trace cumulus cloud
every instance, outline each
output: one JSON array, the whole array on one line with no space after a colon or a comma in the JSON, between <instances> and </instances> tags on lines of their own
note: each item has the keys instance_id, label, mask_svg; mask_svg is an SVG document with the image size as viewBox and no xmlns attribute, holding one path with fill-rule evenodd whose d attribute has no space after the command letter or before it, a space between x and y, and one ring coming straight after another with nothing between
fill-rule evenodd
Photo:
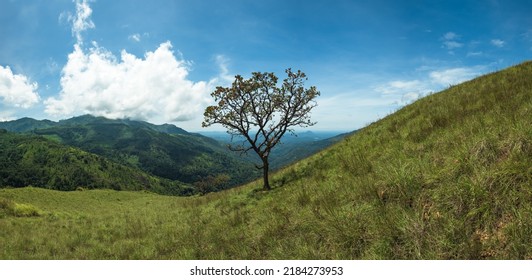
<instances>
[{"instance_id":1,"label":"cumulus cloud","mask_svg":"<svg viewBox=\"0 0 532 280\"><path fill-rule=\"evenodd\" d=\"M9 66L4 67L0 65L0 100L2 105L10 107L28 108L39 102L40 98L37 90L39 85L35 82L31 82L26 76L19 74L14 74Z\"/></svg>"},{"instance_id":2,"label":"cumulus cloud","mask_svg":"<svg viewBox=\"0 0 532 280\"><path fill-rule=\"evenodd\" d=\"M504 47L505 43L503 40L498 39L494 39L490 41L493 46L500 48Z\"/></svg>"},{"instance_id":3,"label":"cumulus cloud","mask_svg":"<svg viewBox=\"0 0 532 280\"><path fill-rule=\"evenodd\" d=\"M211 101L209 95L214 80L207 82L193 82L187 78L189 62L185 61L180 54L174 55L173 48L170 42L161 43L155 51L146 52L144 57L138 57L123 50L119 58L95 42L88 48L84 46L81 32L96 27L90 18L92 13L88 0L76 0L76 15L65 14L60 17L66 18L72 25L72 33L77 39L73 52L68 55L67 63L62 69L60 82L61 90L58 96L49 98L44 101L45 112L51 116L64 117L82 114L90 114L112 118L127 118L143 120L159 123L166 122L186 121L197 117L199 112ZM140 42L143 36L149 36L148 32L142 35L137 33L129 36L130 40ZM227 69L221 68L226 73Z\"/></svg>"},{"instance_id":4,"label":"cumulus cloud","mask_svg":"<svg viewBox=\"0 0 532 280\"><path fill-rule=\"evenodd\" d=\"M56 116L68 116L87 113L112 118L128 118L146 120L156 122L179 121L188 120L196 116L210 101L209 96L210 84L206 82L193 82L187 79L188 72L187 62L182 59L177 59L173 52L171 42L164 42L155 51L146 53L144 58L139 58L123 50L119 59L105 49L98 46L94 43L92 48L84 50L80 44L76 44L72 53L68 56L68 60L62 71L61 83L61 91L58 98L52 97L45 101L46 113Z\"/></svg>"}]
</instances>

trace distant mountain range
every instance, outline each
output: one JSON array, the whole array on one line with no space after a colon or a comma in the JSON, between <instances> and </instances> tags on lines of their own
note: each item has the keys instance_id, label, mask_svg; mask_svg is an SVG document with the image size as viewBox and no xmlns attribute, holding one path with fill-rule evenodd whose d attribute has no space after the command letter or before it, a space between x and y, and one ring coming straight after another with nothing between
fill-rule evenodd
<instances>
[{"instance_id":1,"label":"distant mountain range","mask_svg":"<svg viewBox=\"0 0 532 280\"><path fill-rule=\"evenodd\" d=\"M126 119L112 120L102 117L97 117L90 115L84 115L56 122L48 120L38 120L26 117L17 120L2 122L0 122L0 127L13 132L31 132L35 130L53 127L68 126L70 127L78 125L83 125L99 123L104 124L119 124L119 123L136 127L144 127L156 131L171 134L189 134L187 131L170 124L157 125L146 122Z\"/></svg>"},{"instance_id":2,"label":"distant mountain range","mask_svg":"<svg viewBox=\"0 0 532 280\"><path fill-rule=\"evenodd\" d=\"M277 170L314 154L336 143L355 132L327 131L300 131L293 134L288 133L281 139L281 143L273 149L270 158L270 165L273 170ZM240 137L232 137L227 132L202 132L203 135L213 138L226 145L233 143L234 144L238 144L244 142L246 138ZM248 154L243 156L249 161L260 164L260 159L252 151Z\"/></svg>"}]
</instances>

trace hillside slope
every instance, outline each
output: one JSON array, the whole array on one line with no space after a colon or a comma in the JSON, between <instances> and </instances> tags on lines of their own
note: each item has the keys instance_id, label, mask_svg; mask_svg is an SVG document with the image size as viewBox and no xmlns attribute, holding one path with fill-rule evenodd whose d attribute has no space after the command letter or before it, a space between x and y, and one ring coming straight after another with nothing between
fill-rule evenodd
<instances>
[{"instance_id":1,"label":"hillside slope","mask_svg":"<svg viewBox=\"0 0 532 280\"><path fill-rule=\"evenodd\" d=\"M424 98L365 128L334 146L275 174L272 179L273 190L269 192L260 191L260 182L199 197L177 198L138 193L100 191L61 193L37 189L0 190L0 206L0 242L5 249L0 251L0 258L245 259L532 259L532 61L502 71L484 76ZM36 218L16 214L17 205L34 206ZM50 228L56 238L52 243L44 228ZM128 203L117 204L117 198ZM55 199L63 203L50 203Z\"/></svg>"}]
</instances>

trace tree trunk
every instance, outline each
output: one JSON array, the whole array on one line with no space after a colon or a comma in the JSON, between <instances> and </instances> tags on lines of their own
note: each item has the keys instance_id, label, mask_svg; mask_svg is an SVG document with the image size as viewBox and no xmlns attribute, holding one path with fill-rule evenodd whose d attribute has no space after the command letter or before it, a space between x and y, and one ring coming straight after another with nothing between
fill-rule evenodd
<instances>
[{"instance_id":1,"label":"tree trunk","mask_svg":"<svg viewBox=\"0 0 532 280\"><path fill-rule=\"evenodd\" d=\"M263 180L264 184L263 189L267 191L271 190L271 187L269 183L269 164L268 159L267 157L262 159L263 163Z\"/></svg>"}]
</instances>

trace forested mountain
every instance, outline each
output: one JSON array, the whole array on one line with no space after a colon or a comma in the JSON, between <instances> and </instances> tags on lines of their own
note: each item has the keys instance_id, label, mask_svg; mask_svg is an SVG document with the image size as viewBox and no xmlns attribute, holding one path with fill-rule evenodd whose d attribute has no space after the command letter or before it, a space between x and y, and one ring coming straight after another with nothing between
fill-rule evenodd
<instances>
[{"instance_id":1,"label":"forested mountain","mask_svg":"<svg viewBox=\"0 0 532 280\"><path fill-rule=\"evenodd\" d=\"M5 129L12 132L30 132L34 130L39 129L51 127L58 124L54 122L49 120L37 120L25 117L20 119L12 121L0 122L0 128Z\"/></svg>"},{"instance_id":2,"label":"forested mountain","mask_svg":"<svg viewBox=\"0 0 532 280\"><path fill-rule=\"evenodd\" d=\"M147 190L162 194L181 195L189 195L196 192L192 186L180 182L155 177L136 168L124 166L104 158L73 147L69 147L35 135L23 135L8 132L0 128L0 187L24 187L29 185L58 190L67 190L105 188L119 190Z\"/></svg>"},{"instance_id":3,"label":"forested mountain","mask_svg":"<svg viewBox=\"0 0 532 280\"><path fill-rule=\"evenodd\" d=\"M225 134L214 134L218 140L195 133L190 133L171 124L156 125L147 122L124 119L113 120L89 115L84 115L56 122L26 118L0 123L0 127L9 131L32 135L38 135L61 144L77 148L86 152L98 155L118 164L140 169L152 175L170 180L175 180L195 186L198 191L203 192L218 191L244 183L257 177L260 173L254 166L258 157L253 153L242 155L228 150L226 144L230 139ZM347 134L329 138L332 134L315 134L311 132L302 132L298 136L286 135L280 145L273 151L271 165L274 170L304 158L335 143Z\"/></svg>"},{"instance_id":4,"label":"forested mountain","mask_svg":"<svg viewBox=\"0 0 532 280\"><path fill-rule=\"evenodd\" d=\"M250 163L229 152L225 147L216 141L202 135L189 133L171 124L156 125L141 121L127 120L113 120L87 115L77 117L57 122L32 120L27 118L9 122L0 123L0 128L5 128L13 131L30 133L40 135L63 144L79 148L84 151L100 155L117 163L138 168L153 175L172 180L176 180L199 186L206 191L215 191L231 187L253 179L257 176L257 172Z\"/></svg>"}]
</instances>

